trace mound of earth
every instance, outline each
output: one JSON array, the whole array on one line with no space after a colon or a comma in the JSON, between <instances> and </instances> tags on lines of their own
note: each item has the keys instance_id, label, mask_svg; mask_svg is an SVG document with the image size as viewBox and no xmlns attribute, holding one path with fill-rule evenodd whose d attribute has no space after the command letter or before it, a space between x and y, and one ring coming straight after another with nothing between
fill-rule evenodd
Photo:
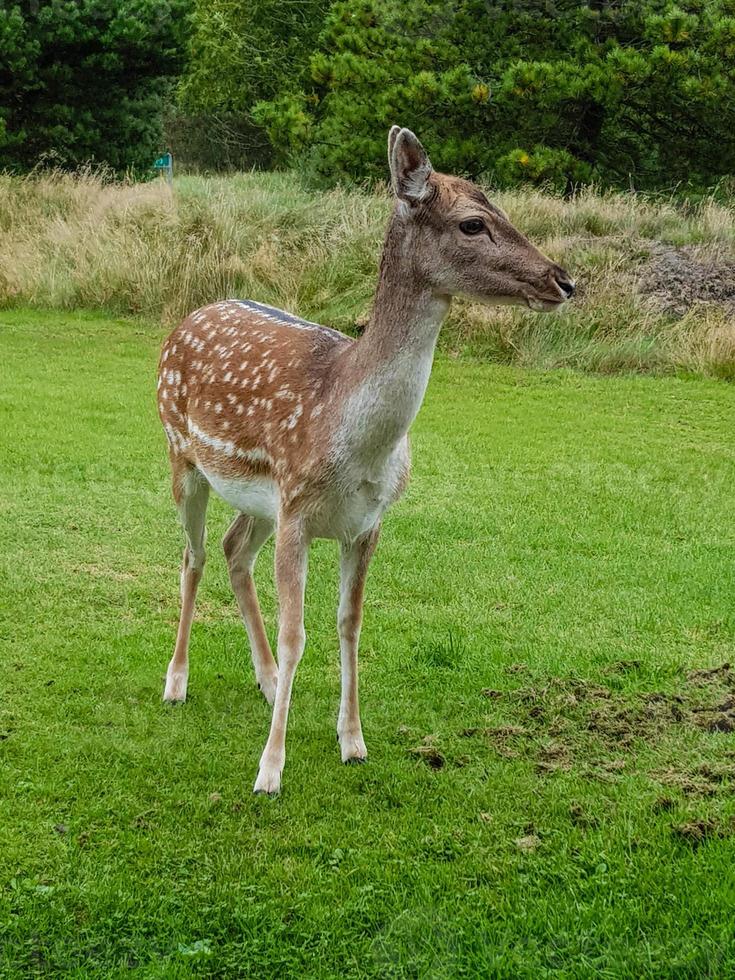
<instances>
[{"instance_id":1,"label":"mound of earth","mask_svg":"<svg viewBox=\"0 0 735 980\"><path fill-rule=\"evenodd\" d=\"M718 304L735 314L735 260L706 253L696 246L686 245L679 247L656 246L641 273L639 284L640 291L656 300L667 312L682 316L695 304L705 302Z\"/></svg>"}]
</instances>

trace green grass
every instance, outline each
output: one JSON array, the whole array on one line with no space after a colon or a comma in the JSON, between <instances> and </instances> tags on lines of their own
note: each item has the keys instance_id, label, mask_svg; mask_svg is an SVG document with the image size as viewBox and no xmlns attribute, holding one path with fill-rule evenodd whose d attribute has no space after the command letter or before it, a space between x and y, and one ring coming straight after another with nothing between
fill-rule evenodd
<instances>
[{"instance_id":1,"label":"green grass","mask_svg":"<svg viewBox=\"0 0 735 980\"><path fill-rule=\"evenodd\" d=\"M408 494L389 516L370 578L361 660L363 723L371 759L362 767L341 767L334 731L339 690L335 546L320 542L312 549L307 606L307 650L296 680L283 793L275 800L250 795L270 715L257 689L218 543L229 519L225 506L211 506L209 559L193 635L189 702L174 710L160 701L175 630L181 537L169 495L166 455L153 404L159 329L85 314L0 313L0 576L0 975L120 976L499 977L722 977L734 973L735 734L731 733L733 672L688 677L687 671L731 661L735 636L733 387L708 380L544 374L440 358L414 434L415 470ZM258 577L271 636L275 627L270 548L264 549Z\"/></svg>"}]
</instances>

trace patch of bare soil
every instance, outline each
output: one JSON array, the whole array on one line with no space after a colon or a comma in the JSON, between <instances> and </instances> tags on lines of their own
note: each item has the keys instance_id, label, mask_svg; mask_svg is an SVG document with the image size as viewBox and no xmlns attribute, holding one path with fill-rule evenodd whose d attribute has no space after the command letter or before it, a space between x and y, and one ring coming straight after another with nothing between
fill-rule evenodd
<instances>
[{"instance_id":1,"label":"patch of bare soil","mask_svg":"<svg viewBox=\"0 0 735 980\"><path fill-rule=\"evenodd\" d=\"M646 692L626 700L610 688L577 678L553 678L541 687L522 688L510 693L509 698L516 702L531 723L557 739L557 744L551 749L546 745L541 751L546 760L564 757L565 736L585 732L590 733L607 747L614 750L627 748L634 739L655 734L662 726L681 722L684 716L682 706L683 700L680 695Z\"/></svg>"},{"instance_id":2,"label":"patch of bare soil","mask_svg":"<svg viewBox=\"0 0 735 980\"><path fill-rule=\"evenodd\" d=\"M717 303L735 314L735 260L690 244L678 247L659 245L654 245L649 260L642 268L638 284L640 292L651 297L667 312L681 316L697 303Z\"/></svg>"},{"instance_id":3,"label":"patch of bare soil","mask_svg":"<svg viewBox=\"0 0 735 980\"><path fill-rule=\"evenodd\" d=\"M668 796L660 796L654 801L653 808L654 812L659 813L672 811L672 810L676 809L677 804L676 800Z\"/></svg>"},{"instance_id":4,"label":"patch of bare soil","mask_svg":"<svg viewBox=\"0 0 735 980\"><path fill-rule=\"evenodd\" d=\"M563 742L559 741L553 741L553 742L542 745L537 752L536 772L540 774L550 773L556 771L570 769L572 764L572 755L569 746Z\"/></svg>"},{"instance_id":5,"label":"patch of bare soil","mask_svg":"<svg viewBox=\"0 0 735 980\"><path fill-rule=\"evenodd\" d=\"M435 743L435 736L431 735L426 735L421 743L408 749L409 754L422 761L430 768L434 770L439 770L445 767L446 762L446 758Z\"/></svg>"},{"instance_id":6,"label":"patch of bare soil","mask_svg":"<svg viewBox=\"0 0 735 980\"><path fill-rule=\"evenodd\" d=\"M571 803L569 809L569 817L571 822L576 826L583 829L589 829L599 826L599 821L596 817L589 815L582 805L578 803Z\"/></svg>"},{"instance_id":7,"label":"patch of bare soil","mask_svg":"<svg viewBox=\"0 0 735 980\"><path fill-rule=\"evenodd\" d=\"M695 848L712 838L723 838L731 836L734 828L730 825L725 825L716 821L702 819L674 825L671 830L674 836Z\"/></svg>"},{"instance_id":8,"label":"patch of bare soil","mask_svg":"<svg viewBox=\"0 0 735 980\"><path fill-rule=\"evenodd\" d=\"M513 722L494 728L478 727L464 729L462 736L483 738L503 758L532 758L538 776L549 776L574 769L582 770L588 778L606 782L617 781L639 748L663 743L680 728L697 728L714 733L735 731L735 673L728 664L689 672L678 692L640 691L622 694L611 680L611 687L579 678L551 678L542 683L507 691L482 692L485 697L490 696L497 708L511 714ZM716 794L723 786L735 788L735 765L712 762L706 765L659 770L650 774L654 780L685 795L704 797ZM607 672L620 676L640 669L638 662L620 662Z\"/></svg>"},{"instance_id":9,"label":"patch of bare soil","mask_svg":"<svg viewBox=\"0 0 735 980\"><path fill-rule=\"evenodd\" d=\"M664 790L671 791L652 805L657 813L673 807L677 798L697 799L735 793L735 741L723 736L735 732L735 671L728 663L687 672L676 691L625 689L633 673L640 682L642 665L637 661L620 661L606 670L604 684L576 677L522 677L528 685L508 690L483 689L489 714L476 724L450 733L422 735L402 725L397 732L407 754L433 771L470 765L478 752L490 750L501 759L527 761L541 779L570 771L600 783L617 783L625 776L641 774L640 758L647 757L646 774ZM713 733L699 759L692 755L692 732ZM659 767L652 769L651 749L661 746ZM510 672L517 676L532 672L525 666ZM572 813L572 819L583 824L582 814Z\"/></svg>"},{"instance_id":10,"label":"patch of bare soil","mask_svg":"<svg viewBox=\"0 0 735 980\"><path fill-rule=\"evenodd\" d=\"M460 734L465 738L480 737L489 743L497 754L506 759L513 759L520 758L523 754L522 741L533 734L530 731L520 726L514 725L506 725L498 727L477 727L464 729Z\"/></svg>"},{"instance_id":11,"label":"patch of bare soil","mask_svg":"<svg viewBox=\"0 0 735 980\"><path fill-rule=\"evenodd\" d=\"M537 850L541 843L540 838L534 834L528 834L514 840L515 847L523 853L531 853L536 850Z\"/></svg>"},{"instance_id":12,"label":"patch of bare soil","mask_svg":"<svg viewBox=\"0 0 735 980\"><path fill-rule=\"evenodd\" d=\"M732 683L734 679L731 665L728 661L723 664L709 668L690 670L687 674L687 680L700 685L705 684L715 679L720 678L726 683Z\"/></svg>"},{"instance_id":13,"label":"patch of bare soil","mask_svg":"<svg viewBox=\"0 0 735 980\"><path fill-rule=\"evenodd\" d=\"M693 706L692 711L695 716L696 724L710 732L723 732L727 733L735 731L735 673L729 663L725 663L717 667L701 670L690 671L687 676L689 682L700 688L711 688L714 683L726 687L727 693L714 703L701 703Z\"/></svg>"},{"instance_id":14,"label":"patch of bare soil","mask_svg":"<svg viewBox=\"0 0 735 980\"><path fill-rule=\"evenodd\" d=\"M658 782L665 786L679 790L686 796L699 797L714 796L718 791L723 783L735 780L735 767L718 765L703 764L699 766L685 770L670 768L653 772L650 775Z\"/></svg>"}]
</instances>

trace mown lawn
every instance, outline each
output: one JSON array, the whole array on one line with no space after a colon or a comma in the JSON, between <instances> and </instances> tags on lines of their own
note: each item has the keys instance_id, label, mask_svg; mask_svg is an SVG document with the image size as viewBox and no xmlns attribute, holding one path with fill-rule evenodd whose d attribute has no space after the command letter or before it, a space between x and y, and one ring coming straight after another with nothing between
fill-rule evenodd
<instances>
[{"instance_id":1,"label":"mown lawn","mask_svg":"<svg viewBox=\"0 0 735 980\"><path fill-rule=\"evenodd\" d=\"M146 325L85 315L1 312L0 328L0 976L506 977L725 977L735 973L735 672L720 666L735 657L735 388L720 381L542 374L440 359L414 433L415 472L409 493L390 515L371 574L361 664L363 723L371 759L361 767L341 767L334 732L339 689L335 547L326 541L313 548L307 600L307 651L297 675L282 796L274 800L250 795L270 713L257 690L219 546L229 516L223 504L210 507L209 557L193 638L189 702L173 709L160 701L175 630L181 537L169 495L166 454L153 403L159 331ZM270 547L258 566L261 594L271 636L275 627Z\"/></svg>"}]
</instances>

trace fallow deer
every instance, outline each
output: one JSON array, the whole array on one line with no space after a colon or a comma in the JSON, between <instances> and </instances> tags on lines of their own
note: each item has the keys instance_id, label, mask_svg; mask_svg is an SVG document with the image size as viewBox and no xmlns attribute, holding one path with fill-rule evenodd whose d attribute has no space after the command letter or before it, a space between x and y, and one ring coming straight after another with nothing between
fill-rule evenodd
<instances>
[{"instance_id":1,"label":"fallow deer","mask_svg":"<svg viewBox=\"0 0 735 980\"><path fill-rule=\"evenodd\" d=\"M357 341L329 328L252 301L225 300L195 311L166 339L159 362L158 407L168 439L175 500L186 536L181 575L181 617L163 694L165 701L184 701L187 692L189 642L196 595L205 560L205 515L210 487L239 512L223 541L231 582L248 635L258 685L273 708L269 737L261 758L254 792L278 793L285 759L285 735L294 675L305 646L304 597L309 543L316 537L336 538L340 547L341 583L338 616L342 688L337 730L343 762L364 760L367 754L359 716L357 662L365 580L386 509L400 497L409 476L408 432L425 395L439 330L454 294L489 303L513 303L535 310L555 310L575 292L571 277L530 243L473 183L434 172L422 145L410 130L394 126L389 133L388 154L395 202L386 234L372 314L362 336ZM252 577L258 550L275 530L275 571L280 610L276 665L265 630Z\"/></svg>"}]
</instances>

